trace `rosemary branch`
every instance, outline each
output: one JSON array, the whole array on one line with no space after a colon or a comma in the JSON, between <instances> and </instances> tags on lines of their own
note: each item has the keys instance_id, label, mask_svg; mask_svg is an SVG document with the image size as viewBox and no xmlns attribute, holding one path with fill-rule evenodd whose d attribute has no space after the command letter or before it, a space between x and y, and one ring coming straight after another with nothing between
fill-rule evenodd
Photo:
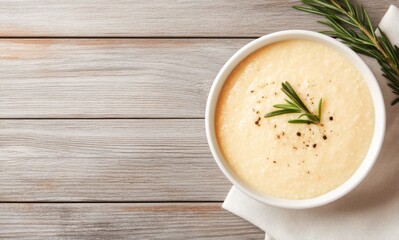
<instances>
[{"instance_id":1,"label":"rosemary branch","mask_svg":"<svg viewBox=\"0 0 399 240\"><path fill-rule=\"evenodd\" d=\"M269 113L264 116L266 118L285 114L298 113L302 113L297 119L289 120L288 123L299 123L316 124L320 124L321 114L322 102L321 98L318 105L318 113L317 115L310 112L309 110L289 83L285 82L286 83L282 83L282 90L287 96L291 100L285 99L286 103L274 105L273 107L279 109ZM306 119L302 119L303 116Z\"/></svg>"},{"instance_id":2,"label":"rosemary branch","mask_svg":"<svg viewBox=\"0 0 399 240\"><path fill-rule=\"evenodd\" d=\"M380 65L384 76L388 81L388 85L397 96L391 103L393 105L399 102L399 48L392 44L384 32L378 28L380 35L375 34L376 29L372 25L369 15L363 6L351 3L349 0L301 0L305 6L294 6L295 9L323 16L326 21L317 21L331 28L331 31L321 31L323 33L342 40L347 45L357 52L371 57L376 59Z\"/></svg>"}]
</instances>

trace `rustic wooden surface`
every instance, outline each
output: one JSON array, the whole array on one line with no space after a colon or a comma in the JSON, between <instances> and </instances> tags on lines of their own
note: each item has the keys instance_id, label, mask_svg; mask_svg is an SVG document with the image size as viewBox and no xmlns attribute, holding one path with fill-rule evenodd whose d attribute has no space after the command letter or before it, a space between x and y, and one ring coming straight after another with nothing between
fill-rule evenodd
<instances>
[{"instance_id":1,"label":"rustic wooden surface","mask_svg":"<svg viewBox=\"0 0 399 240\"><path fill-rule=\"evenodd\" d=\"M262 234L250 224L243 221L237 221L236 217L220 208L220 203L87 203L75 204L45 203L41 204L35 203L27 204L18 203L14 204L0 204L0 234L3 238L33 239L31 238L72 239L80 238L85 239L179 239L224 239L228 240L257 239L262 239Z\"/></svg>"},{"instance_id":2,"label":"rustic wooden surface","mask_svg":"<svg viewBox=\"0 0 399 240\"><path fill-rule=\"evenodd\" d=\"M242 46L252 39L59 39L0 39L0 72L0 76L3 76L0 82L0 117L7 118L145 118L204 118L206 97L215 75L229 57Z\"/></svg>"},{"instance_id":3,"label":"rustic wooden surface","mask_svg":"<svg viewBox=\"0 0 399 240\"><path fill-rule=\"evenodd\" d=\"M2 155L0 181L0 201L10 202L15 201L155 201L222 201L231 186L213 161L205 139L204 121L200 119L140 119L74 120L0 120L0 139Z\"/></svg>"},{"instance_id":4,"label":"rustic wooden surface","mask_svg":"<svg viewBox=\"0 0 399 240\"><path fill-rule=\"evenodd\" d=\"M289 29L319 29L320 27L315 21L317 17L292 10L290 6L299 2L299 0L216 0L180 0L148 0L144 1L134 0L129 1L123 0L81 0L77 1L63 0L54 1L50 0L2 0L0 4L0 35L5 36L52 36L85 37L89 36L102 37L228 37L256 37L274 31ZM355 2L363 3L369 11L373 20L378 21L385 12L389 4L397 3L397 0L356 0Z\"/></svg>"},{"instance_id":5,"label":"rustic wooden surface","mask_svg":"<svg viewBox=\"0 0 399 240\"><path fill-rule=\"evenodd\" d=\"M218 70L235 51L254 38L275 31L287 29L299 29L318 30L323 28L316 24L317 17L291 10L291 6L299 1L270 0L204 1L187 0L111 1L100 0L96 1L5 0L0 2L0 238L35 239L193 239L263 239L262 232L243 220L221 209L221 204L231 185L218 169L209 152L204 133L204 107L209 88ZM359 1L364 4L371 14L372 20L377 24L390 3L399 5L399 0Z\"/></svg>"}]
</instances>

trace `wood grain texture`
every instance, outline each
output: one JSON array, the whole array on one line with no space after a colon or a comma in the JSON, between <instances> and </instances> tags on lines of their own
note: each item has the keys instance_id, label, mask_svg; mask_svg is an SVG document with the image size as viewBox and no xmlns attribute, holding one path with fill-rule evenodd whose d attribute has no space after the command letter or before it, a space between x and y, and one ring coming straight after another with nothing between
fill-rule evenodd
<instances>
[{"instance_id":1,"label":"wood grain texture","mask_svg":"<svg viewBox=\"0 0 399 240\"><path fill-rule=\"evenodd\" d=\"M227 193L231 185L218 168L211 155L205 137L204 120L166 120L161 120L0 120L0 201L6 202L17 201L207 201L222 201Z\"/></svg>"},{"instance_id":2,"label":"wood grain texture","mask_svg":"<svg viewBox=\"0 0 399 240\"><path fill-rule=\"evenodd\" d=\"M131 204L6 204L0 205L0 239L8 239L113 239L224 239L229 240L240 239L264 239L264 233L244 220L237 217L221 209L220 203L197 203Z\"/></svg>"},{"instance_id":3,"label":"wood grain texture","mask_svg":"<svg viewBox=\"0 0 399 240\"><path fill-rule=\"evenodd\" d=\"M300 0L238 1L154 0L143 1L133 0L97 1L5 0L0 2L0 119L0 162L0 203L0 239L25 239L264 239L264 234L254 226L220 208L221 202L197 202L202 201L223 201L231 185L218 169L209 152L205 137L203 120L189 118L203 118L206 98L211 84L219 69L234 52L253 38L275 31L290 29L320 30L324 28L316 23L317 17L290 9ZM376 25L390 4L399 5L399 0L362 1ZM181 119L98 119L94 118L185 118ZM46 37L43 39L29 39L25 37ZM24 120L20 118L39 118L32 120ZM57 120L47 118L71 118ZM46 203L27 203L23 202L50 202Z\"/></svg>"},{"instance_id":4,"label":"wood grain texture","mask_svg":"<svg viewBox=\"0 0 399 240\"><path fill-rule=\"evenodd\" d=\"M199 118L204 116L205 104L209 89L218 71L234 52L251 40L249 39L155 39L99 39L95 40L81 39L2 39L0 43L0 118L107 118L111 117L128 118L176 118Z\"/></svg>"},{"instance_id":5,"label":"wood grain texture","mask_svg":"<svg viewBox=\"0 0 399 240\"><path fill-rule=\"evenodd\" d=\"M98 36L140 37L144 36L159 37L216 36L220 37L243 36L257 37L275 31L287 29L300 29L317 30L321 28L316 22L317 17L296 11L291 8L293 4L298 4L299 0L282 1L278 0L259 1L255 0L238 0L234 1L224 0L215 1L211 0L187 0L181 1L177 0L167 1L162 0L134 1L117 0L113 1L101 0L94 1L88 0L73 1L63 0L56 1L46 0L5 0L0 2L0 36L7 36ZM399 4L399 0L359 1L366 6L376 24L387 9L389 4Z\"/></svg>"}]
</instances>

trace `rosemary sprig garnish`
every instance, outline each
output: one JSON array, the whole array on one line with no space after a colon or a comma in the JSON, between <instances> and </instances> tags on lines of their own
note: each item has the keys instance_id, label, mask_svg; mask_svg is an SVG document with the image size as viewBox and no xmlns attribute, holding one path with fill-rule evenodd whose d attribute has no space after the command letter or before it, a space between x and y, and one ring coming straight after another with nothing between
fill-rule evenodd
<instances>
[{"instance_id":1,"label":"rosemary sprig garnish","mask_svg":"<svg viewBox=\"0 0 399 240\"><path fill-rule=\"evenodd\" d=\"M286 103L282 104L273 105L273 107L279 109L271 112L265 115L265 118L286 114L297 113L302 113L297 119L293 119L288 121L290 123L297 123L316 124L320 124L322 104L322 99L320 99L318 107L318 114L316 115L310 112L309 110L289 83L285 82L286 83L282 83L282 90L287 96L291 100L285 99ZM304 117L304 119L301 118Z\"/></svg>"},{"instance_id":2,"label":"rosemary sprig garnish","mask_svg":"<svg viewBox=\"0 0 399 240\"><path fill-rule=\"evenodd\" d=\"M301 0L305 6L294 6L295 9L323 16L326 20L317 22L326 25L332 29L331 31L321 31L323 33L340 39L355 51L366 55L376 59L380 65L383 72L383 76L388 79L388 85L392 90L394 94L398 95L391 103L393 105L399 102L399 52L399 48L391 43L384 32L378 28L380 36L376 35L368 13L362 5L353 4L346 0Z\"/></svg>"}]
</instances>

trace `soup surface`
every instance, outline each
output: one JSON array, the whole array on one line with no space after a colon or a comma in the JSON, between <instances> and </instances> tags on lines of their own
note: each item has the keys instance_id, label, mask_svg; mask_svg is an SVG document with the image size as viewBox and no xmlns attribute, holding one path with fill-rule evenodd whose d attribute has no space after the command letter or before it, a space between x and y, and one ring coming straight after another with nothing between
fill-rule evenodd
<instances>
[{"instance_id":1,"label":"soup surface","mask_svg":"<svg viewBox=\"0 0 399 240\"><path fill-rule=\"evenodd\" d=\"M374 128L374 108L369 90L361 74L352 63L338 52L323 44L305 40L289 40L272 44L258 50L242 61L231 73L224 85L218 100L215 123L218 142L224 157L232 169L247 185L259 192L281 198L292 199L303 199L316 197L336 188L345 182L357 169L368 151ZM290 124L288 120L298 118L300 114L290 114L264 118L266 113L276 110L273 105L283 103L287 97L281 90L281 83L288 81L311 112L317 113L319 99L323 98L321 125L309 124Z\"/></svg>"}]
</instances>

